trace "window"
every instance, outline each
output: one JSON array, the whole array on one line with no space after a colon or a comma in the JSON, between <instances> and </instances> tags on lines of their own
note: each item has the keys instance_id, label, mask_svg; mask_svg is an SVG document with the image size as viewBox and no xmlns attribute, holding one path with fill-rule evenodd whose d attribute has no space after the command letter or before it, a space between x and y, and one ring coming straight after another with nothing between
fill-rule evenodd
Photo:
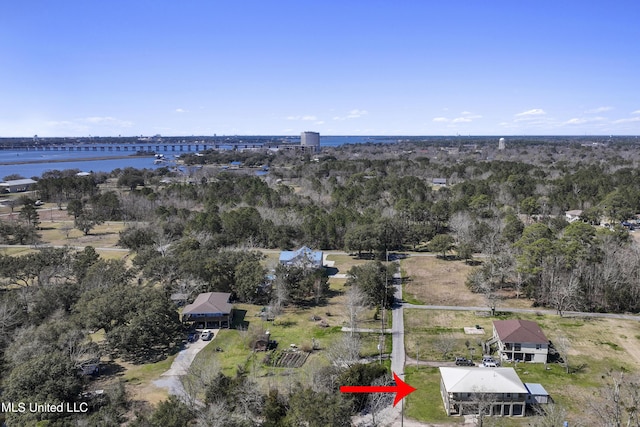
<instances>
[{"instance_id":1,"label":"window","mask_svg":"<svg viewBox=\"0 0 640 427\"><path fill-rule=\"evenodd\" d=\"M521 343L514 343L514 351L521 351Z\"/></svg>"}]
</instances>

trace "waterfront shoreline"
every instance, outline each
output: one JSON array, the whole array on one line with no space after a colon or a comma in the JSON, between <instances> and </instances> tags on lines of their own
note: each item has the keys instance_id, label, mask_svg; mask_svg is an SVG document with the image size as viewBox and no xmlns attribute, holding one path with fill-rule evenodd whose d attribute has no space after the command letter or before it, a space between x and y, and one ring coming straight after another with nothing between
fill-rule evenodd
<instances>
[{"instance_id":1,"label":"waterfront shoreline","mask_svg":"<svg viewBox=\"0 0 640 427\"><path fill-rule=\"evenodd\" d=\"M91 157L75 158L53 159L32 160L16 161L0 161L0 166L20 165L29 164L63 163L74 162L94 161L109 160L125 159L138 158L153 158L153 155L129 155L125 156L119 155L121 156L109 156Z\"/></svg>"}]
</instances>

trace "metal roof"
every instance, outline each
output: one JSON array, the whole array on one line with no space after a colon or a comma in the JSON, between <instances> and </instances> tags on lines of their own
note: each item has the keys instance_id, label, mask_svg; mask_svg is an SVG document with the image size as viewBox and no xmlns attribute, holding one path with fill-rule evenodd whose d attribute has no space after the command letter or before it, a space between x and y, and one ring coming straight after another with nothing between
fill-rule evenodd
<instances>
[{"instance_id":1,"label":"metal roof","mask_svg":"<svg viewBox=\"0 0 640 427\"><path fill-rule=\"evenodd\" d=\"M508 367L504 368L454 367L440 367L440 373L447 393L529 393L513 368Z\"/></svg>"},{"instance_id":2,"label":"metal roof","mask_svg":"<svg viewBox=\"0 0 640 427\"><path fill-rule=\"evenodd\" d=\"M1 182L0 181L0 186L5 186L5 187L17 185L21 185L34 184L37 182L32 179L20 179L16 180L12 180Z\"/></svg>"},{"instance_id":3,"label":"metal roof","mask_svg":"<svg viewBox=\"0 0 640 427\"><path fill-rule=\"evenodd\" d=\"M549 396L549 394L540 383L525 383L525 386L528 390L530 395L545 396Z\"/></svg>"}]
</instances>

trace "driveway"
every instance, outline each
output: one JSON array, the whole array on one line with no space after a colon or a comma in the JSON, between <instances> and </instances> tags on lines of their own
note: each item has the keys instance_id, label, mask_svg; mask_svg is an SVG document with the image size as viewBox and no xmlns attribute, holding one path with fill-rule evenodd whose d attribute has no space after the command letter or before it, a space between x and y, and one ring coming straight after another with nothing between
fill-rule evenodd
<instances>
[{"instance_id":1,"label":"driveway","mask_svg":"<svg viewBox=\"0 0 640 427\"><path fill-rule=\"evenodd\" d=\"M180 377L186 375L197 354L217 336L219 330L215 329L211 331L215 334L212 340L206 341L200 339L192 343L188 343L183 350L180 351L174 360L169 370L163 373L159 379L153 382L154 385L161 388L167 388L170 395L175 395L183 399L187 399L187 395L180 380Z\"/></svg>"}]
</instances>

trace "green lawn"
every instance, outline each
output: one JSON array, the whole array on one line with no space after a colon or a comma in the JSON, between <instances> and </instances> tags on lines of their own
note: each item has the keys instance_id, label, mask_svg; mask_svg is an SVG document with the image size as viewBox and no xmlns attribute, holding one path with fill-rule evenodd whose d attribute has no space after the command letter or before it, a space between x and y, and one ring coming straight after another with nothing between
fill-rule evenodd
<instances>
[{"instance_id":1,"label":"green lawn","mask_svg":"<svg viewBox=\"0 0 640 427\"><path fill-rule=\"evenodd\" d=\"M447 416L444 410L443 402L440 393L440 376L438 368L428 367L414 367L408 366L405 370L405 382L417 389L405 399L404 408L406 416L410 418L431 423L463 424L464 420L463 418Z\"/></svg>"},{"instance_id":2,"label":"green lawn","mask_svg":"<svg viewBox=\"0 0 640 427\"><path fill-rule=\"evenodd\" d=\"M640 342L640 326L637 322L625 320L592 318L565 318L553 315L521 314L506 314L494 318L477 315L473 312L425 310L409 310L405 311L405 344L408 356L414 358L419 354L421 360L451 361L455 355L470 356L466 344L467 340L474 351L476 361L481 355L481 349L476 342L490 338L493 319L518 318L536 321L552 342L559 342L561 336L569 341L569 375L562 365L552 363L547 365L530 363L504 364L515 368L522 381L542 384L556 402L569 411L569 419L582 419L585 407L596 397L608 371L637 372L640 364L636 356L636 350ZM428 389L440 379L435 375L430 377L426 368L421 367L415 381ZM433 411L426 407L412 409L415 418L424 421L435 422ZM438 341L443 337L454 341L449 357L444 359L438 348ZM485 329L485 335L465 335L463 327L478 324ZM406 372L413 372L417 369L412 367Z\"/></svg>"}]
</instances>

